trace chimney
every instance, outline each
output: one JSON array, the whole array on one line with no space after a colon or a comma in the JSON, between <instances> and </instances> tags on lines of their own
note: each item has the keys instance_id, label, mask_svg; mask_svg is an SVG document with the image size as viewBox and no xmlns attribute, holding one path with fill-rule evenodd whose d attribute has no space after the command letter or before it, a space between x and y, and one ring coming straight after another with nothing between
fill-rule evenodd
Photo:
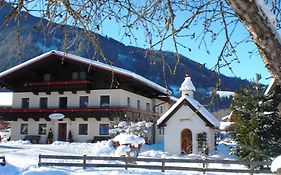
<instances>
[{"instance_id":1,"label":"chimney","mask_svg":"<svg viewBox=\"0 0 281 175\"><path fill-rule=\"evenodd\" d=\"M193 93L194 95L195 88L192 82L190 77L188 76L186 76L185 79L181 85L180 89L181 93L181 96L183 96L187 95L192 98L193 98Z\"/></svg>"}]
</instances>

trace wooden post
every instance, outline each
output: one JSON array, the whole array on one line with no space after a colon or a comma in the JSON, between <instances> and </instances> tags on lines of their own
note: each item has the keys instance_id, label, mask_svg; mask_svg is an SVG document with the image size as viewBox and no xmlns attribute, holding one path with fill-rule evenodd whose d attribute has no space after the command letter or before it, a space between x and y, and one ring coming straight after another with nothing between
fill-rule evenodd
<instances>
[{"instance_id":1,"label":"wooden post","mask_svg":"<svg viewBox=\"0 0 281 175\"><path fill-rule=\"evenodd\" d=\"M254 170L254 166L255 167L251 162L249 162L249 166L251 171ZM253 172L249 173L252 175L253 175Z\"/></svg>"},{"instance_id":2,"label":"wooden post","mask_svg":"<svg viewBox=\"0 0 281 175\"><path fill-rule=\"evenodd\" d=\"M41 165L41 154L39 154L39 156L38 167L42 166Z\"/></svg>"},{"instance_id":3,"label":"wooden post","mask_svg":"<svg viewBox=\"0 0 281 175\"><path fill-rule=\"evenodd\" d=\"M86 155L83 155L83 169L85 170L87 165L86 164L86 159L87 159Z\"/></svg>"},{"instance_id":4,"label":"wooden post","mask_svg":"<svg viewBox=\"0 0 281 175\"><path fill-rule=\"evenodd\" d=\"M127 157L124 157L125 161L125 170L129 169L128 168L128 161Z\"/></svg>"},{"instance_id":5,"label":"wooden post","mask_svg":"<svg viewBox=\"0 0 281 175\"><path fill-rule=\"evenodd\" d=\"M165 172L165 162L163 158L161 160L162 163L161 172Z\"/></svg>"},{"instance_id":6,"label":"wooden post","mask_svg":"<svg viewBox=\"0 0 281 175\"><path fill-rule=\"evenodd\" d=\"M205 170L206 166L206 161L205 163L206 158L203 158L202 160L203 166L202 171L203 169L203 174L207 173L206 172Z\"/></svg>"}]
</instances>

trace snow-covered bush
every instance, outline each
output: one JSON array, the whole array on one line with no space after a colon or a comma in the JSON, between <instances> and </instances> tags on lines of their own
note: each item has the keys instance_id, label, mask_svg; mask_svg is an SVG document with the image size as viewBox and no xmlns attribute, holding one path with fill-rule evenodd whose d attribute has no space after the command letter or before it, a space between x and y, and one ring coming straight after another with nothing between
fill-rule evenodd
<instances>
[{"instance_id":1,"label":"snow-covered bush","mask_svg":"<svg viewBox=\"0 0 281 175\"><path fill-rule=\"evenodd\" d=\"M280 172L281 174L281 156L279 156L273 160L271 166L271 171L275 173L276 171L278 175Z\"/></svg>"},{"instance_id":2,"label":"snow-covered bush","mask_svg":"<svg viewBox=\"0 0 281 175\"><path fill-rule=\"evenodd\" d=\"M151 128L153 124L154 123L144 121L133 123L135 122L129 122L123 121L118 124L113 126L114 127L109 130L109 133L111 137L112 138L116 136L121 133L124 133L131 134L145 138L149 137L148 136L149 131Z\"/></svg>"},{"instance_id":3,"label":"snow-covered bush","mask_svg":"<svg viewBox=\"0 0 281 175\"><path fill-rule=\"evenodd\" d=\"M120 133L120 134L113 138L112 141L114 145L116 148L115 155L118 156L124 156L133 157L137 157L141 148L141 147L145 142L144 138L132 134Z\"/></svg>"}]
</instances>

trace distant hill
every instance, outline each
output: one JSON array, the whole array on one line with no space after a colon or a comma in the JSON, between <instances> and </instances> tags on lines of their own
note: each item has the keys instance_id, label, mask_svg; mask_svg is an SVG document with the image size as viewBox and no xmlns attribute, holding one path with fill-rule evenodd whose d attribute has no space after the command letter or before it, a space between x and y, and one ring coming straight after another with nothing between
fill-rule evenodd
<instances>
[{"instance_id":1,"label":"distant hill","mask_svg":"<svg viewBox=\"0 0 281 175\"><path fill-rule=\"evenodd\" d=\"M61 26L57 24L52 24L52 30L44 28L48 21L23 13L20 23L20 43L18 42L17 33L17 28L16 24L13 20L7 24L0 26L0 72L12 67L34 57L51 50L58 50L65 51L91 59L98 60L104 63L104 59L97 54L95 54L95 50L88 38L81 29L69 26ZM127 46L113 39L96 34L98 38L99 44L108 59L116 66L130 70L147 78L173 91L174 95L180 94L178 89L184 78L185 74L190 75L197 90L195 97L204 104L208 104L211 98L203 98L209 94L216 83L218 74L209 70L202 65L183 56L180 59L181 61L177 69L175 77L171 75L168 66L165 66L165 73L163 70L163 59L172 68L176 63L175 54L171 52L163 52L153 51L153 54L147 55L145 49L131 46ZM240 87L248 84L248 81L222 75L220 75L221 81L220 89L230 91L235 91ZM228 108L231 100L228 97L216 99L216 105L211 108L213 110ZM9 10L8 7L0 7L0 24L4 24L2 20ZM21 55L18 54L20 44ZM64 36L66 32L67 37Z\"/></svg>"}]
</instances>

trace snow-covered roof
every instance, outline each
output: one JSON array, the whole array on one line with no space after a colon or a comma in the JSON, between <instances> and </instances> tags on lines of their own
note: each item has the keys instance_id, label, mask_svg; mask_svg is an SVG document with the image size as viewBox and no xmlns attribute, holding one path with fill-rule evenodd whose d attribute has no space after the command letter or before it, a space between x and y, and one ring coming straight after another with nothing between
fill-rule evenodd
<instances>
[{"instance_id":1,"label":"snow-covered roof","mask_svg":"<svg viewBox=\"0 0 281 175\"><path fill-rule=\"evenodd\" d=\"M216 118L216 117L211 114L206 108L197 101L194 99L186 95L187 96L182 96L164 115L160 117L161 118L157 121L157 125L160 127L164 125L172 116L172 113L177 110L178 110L182 103L185 101L189 104L188 106L196 113L197 113L200 118L210 126L212 127L219 128L220 124L220 123Z\"/></svg>"},{"instance_id":2,"label":"snow-covered roof","mask_svg":"<svg viewBox=\"0 0 281 175\"><path fill-rule=\"evenodd\" d=\"M267 95L271 92L272 92L275 87L277 84L277 82L275 78L273 78L265 91L265 95Z\"/></svg>"},{"instance_id":3,"label":"snow-covered roof","mask_svg":"<svg viewBox=\"0 0 281 175\"><path fill-rule=\"evenodd\" d=\"M0 92L0 106L11 106L12 104L13 93L11 92Z\"/></svg>"},{"instance_id":4,"label":"snow-covered roof","mask_svg":"<svg viewBox=\"0 0 281 175\"><path fill-rule=\"evenodd\" d=\"M131 78L141 82L146 85L167 95L171 94L171 92L165 88L141 76L131 71L127 70L114 66L96 61L92 60L82 57L68 53L54 50L51 51L43 54L36 57L16 66L5 71L1 73L0 74L0 78L9 74L15 71L23 68L29 65L45 58L53 54L69 59L87 64L101 68L105 70L111 71Z\"/></svg>"},{"instance_id":5,"label":"snow-covered roof","mask_svg":"<svg viewBox=\"0 0 281 175\"><path fill-rule=\"evenodd\" d=\"M190 77L185 77L185 79L183 83L181 84L180 91L195 91L195 87L192 82Z\"/></svg>"}]
</instances>

